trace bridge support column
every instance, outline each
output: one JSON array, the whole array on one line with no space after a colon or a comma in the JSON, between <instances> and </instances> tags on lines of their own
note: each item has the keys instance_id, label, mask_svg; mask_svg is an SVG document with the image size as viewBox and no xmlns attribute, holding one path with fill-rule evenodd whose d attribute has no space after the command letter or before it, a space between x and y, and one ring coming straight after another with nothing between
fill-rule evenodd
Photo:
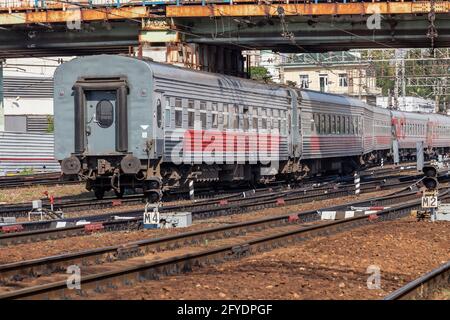
<instances>
[{"instance_id":1,"label":"bridge support column","mask_svg":"<svg viewBox=\"0 0 450 320\"><path fill-rule=\"evenodd\" d=\"M161 50L165 45L166 49L166 62L185 67L199 70L230 75L241 77L248 77L244 69L245 59L242 54L242 50L233 46L223 45L189 43L184 41L183 35L176 31L174 29L167 20L159 18L148 18L143 21L142 28L139 35L139 41L140 45L138 52L150 57L157 61L161 61Z\"/></svg>"}]
</instances>

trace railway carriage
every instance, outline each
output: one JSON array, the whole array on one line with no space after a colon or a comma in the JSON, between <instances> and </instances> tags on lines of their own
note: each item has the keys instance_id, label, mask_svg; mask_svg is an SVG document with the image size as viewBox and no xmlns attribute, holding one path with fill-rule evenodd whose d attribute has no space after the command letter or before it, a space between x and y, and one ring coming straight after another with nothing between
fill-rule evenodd
<instances>
[{"instance_id":1,"label":"railway carriage","mask_svg":"<svg viewBox=\"0 0 450 320\"><path fill-rule=\"evenodd\" d=\"M55 157L60 161L64 177L80 176L85 179L87 190L93 190L98 198L103 198L104 192L113 189L120 198L126 188L142 189L149 200L158 201L163 189L186 187L190 181L207 184L265 183L278 179L298 181L305 176L328 171L351 172L368 161L376 161L389 155L393 140L398 140L402 152L410 153L416 141L424 141L428 149L441 147L444 152L450 144L448 117L395 112L370 106L358 100L344 96L297 89L279 85L270 85L244 79L180 68L171 65L123 56L102 55L77 58L60 66L55 73L54 103L55 117Z\"/></svg>"}]
</instances>

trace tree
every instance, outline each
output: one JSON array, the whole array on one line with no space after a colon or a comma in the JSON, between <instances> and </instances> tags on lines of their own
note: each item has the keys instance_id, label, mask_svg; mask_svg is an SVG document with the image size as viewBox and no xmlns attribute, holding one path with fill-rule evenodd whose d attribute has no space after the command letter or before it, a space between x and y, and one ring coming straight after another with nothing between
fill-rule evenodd
<instances>
[{"instance_id":1,"label":"tree","mask_svg":"<svg viewBox=\"0 0 450 320\"><path fill-rule=\"evenodd\" d=\"M52 115L48 115L47 118L47 130L45 130L49 133L53 133L54 131L54 117Z\"/></svg>"},{"instance_id":2,"label":"tree","mask_svg":"<svg viewBox=\"0 0 450 320\"><path fill-rule=\"evenodd\" d=\"M262 80L267 82L271 80L271 76L268 71L265 67L258 66L256 67L250 67L250 71L249 69L250 74L250 78L254 80Z\"/></svg>"}]
</instances>

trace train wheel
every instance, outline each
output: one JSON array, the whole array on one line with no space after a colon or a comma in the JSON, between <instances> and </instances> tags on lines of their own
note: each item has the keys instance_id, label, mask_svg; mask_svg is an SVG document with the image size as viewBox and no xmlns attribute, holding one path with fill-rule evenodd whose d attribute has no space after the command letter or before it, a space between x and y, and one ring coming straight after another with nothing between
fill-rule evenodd
<instances>
[{"instance_id":1,"label":"train wheel","mask_svg":"<svg viewBox=\"0 0 450 320\"><path fill-rule=\"evenodd\" d=\"M106 189L100 188L94 188L94 192L97 199L100 200L104 198L105 190Z\"/></svg>"}]
</instances>

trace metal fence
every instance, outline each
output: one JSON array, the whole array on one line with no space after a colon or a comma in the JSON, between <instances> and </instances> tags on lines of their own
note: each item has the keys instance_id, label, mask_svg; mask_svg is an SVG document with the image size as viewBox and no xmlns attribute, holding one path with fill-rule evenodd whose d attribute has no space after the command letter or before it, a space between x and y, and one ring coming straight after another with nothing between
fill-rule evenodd
<instances>
[{"instance_id":1,"label":"metal fence","mask_svg":"<svg viewBox=\"0 0 450 320\"><path fill-rule=\"evenodd\" d=\"M54 158L54 138L53 134L35 134L27 133L5 132L0 132L0 174L12 172L18 172L32 170L36 172L43 172L60 171L60 165Z\"/></svg>"}]
</instances>

